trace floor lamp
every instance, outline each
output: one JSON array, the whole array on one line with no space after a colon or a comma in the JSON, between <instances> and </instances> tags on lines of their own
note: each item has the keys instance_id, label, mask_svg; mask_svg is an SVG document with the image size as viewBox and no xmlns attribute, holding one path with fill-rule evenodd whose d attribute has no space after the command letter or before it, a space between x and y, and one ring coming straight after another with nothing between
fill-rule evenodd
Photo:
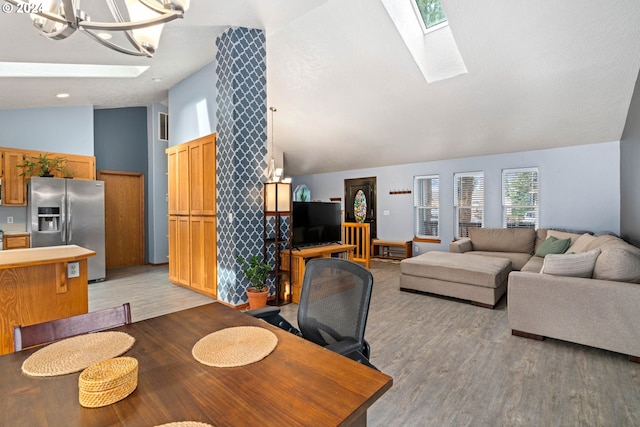
<instances>
[{"instance_id":1,"label":"floor lamp","mask_svg":"<svg viewBox=\"0 0 640 427\"><path fill-rule=\"evenodd\" d=\"M291 272L289 271L289 290L287 298L283 301L281 300L282 284L282 278L283 272L281 258L282 246L285 245L291 250L291 224L290 222L287 235L282 236L281 229L281 215L290 216L292 210L291 203L291 184L280 182L266 182L264 188L264 249L263 253L266 263L267 249L267 243L273 243L275 259L273 272L275 276L275 282L276 292L274 304L279 306L291 302ZM274 216L274 237L267 237L267 216ZM291 257L289 251L289 261L286 267L290 271L291 265Z\"/></svg>"}]
</instances>

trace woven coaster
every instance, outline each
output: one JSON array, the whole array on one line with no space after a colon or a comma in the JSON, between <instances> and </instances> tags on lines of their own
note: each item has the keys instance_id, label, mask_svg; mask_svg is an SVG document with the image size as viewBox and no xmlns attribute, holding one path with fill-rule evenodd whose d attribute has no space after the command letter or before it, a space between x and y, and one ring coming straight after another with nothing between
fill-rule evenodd
<instances>
[{"instance_id":1,"label":"woven coaster","mask_svg":"<svg viewBox=\"0 0 640 427\"><path fill-rule=\"evenodd\" d=\"M250 326L242 326L223 329L205 336L194 345L192 352L193 358L206 365L216 367L235 367L250 364L263 359L275 349L278 341L277 336L272 332L260 327Z\"/></svg>"},{"instance_id":2,"label":"woven coaster","mask_svg":"<svg viewBox=\"0 0 640 427\"><path fill-rule=\"evenodd\" d=\"M96 363L121 355L131 348L136 339L125 332L107 331L76 336L53 343L35 352L23 362L22 370L26 375L42 377L62 375L80 371Z\"/></svg>"},{"instance_id":3,"label":"woven coaster","mask_svg":"<svg viewBox=\"0 0 640 427\"><path fill-rule=\"evenodd\" d=\"M213 427L212 425L205 423L193 421L183 421L181 422L173 422L160 425L156 426L157 427Z\"/></svg>"}]
</instances>

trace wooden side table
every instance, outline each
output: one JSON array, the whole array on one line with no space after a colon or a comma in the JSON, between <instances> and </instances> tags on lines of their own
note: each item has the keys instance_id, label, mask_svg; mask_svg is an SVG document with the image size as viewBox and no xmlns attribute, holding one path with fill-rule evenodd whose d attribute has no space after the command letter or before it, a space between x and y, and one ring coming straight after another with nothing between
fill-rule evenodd
<instances>
[{"instance_id":1,"label":"wooden side table","mask_svg":"<svg viewBox=\"0 0 640 427\"><path fill-rule=\"evenodd\" d=\"M372 240L372 257L377 258L399 260L412 257L412 241L396 241L377 239Z\"/></svg>"}]
</instances>

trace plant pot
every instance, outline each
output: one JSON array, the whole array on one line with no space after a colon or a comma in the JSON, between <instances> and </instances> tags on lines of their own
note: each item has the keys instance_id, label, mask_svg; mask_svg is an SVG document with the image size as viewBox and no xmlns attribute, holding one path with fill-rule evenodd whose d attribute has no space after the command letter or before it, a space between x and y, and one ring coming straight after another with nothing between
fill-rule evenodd
<instances>
[{"instance_id":1,"label":"plant pot","mask_svg":"<svg viewBox=\"0 0 640 427\"><path fill-rule=\"evenodd\" d=\"M247 290L247 294L249 303L249 309L251 310L261 308L266 306L268 296L269 292L268 288L265 288L265 290L260 292L255 291L252 287L251 289Z\"/></svg>"}]
</instances>

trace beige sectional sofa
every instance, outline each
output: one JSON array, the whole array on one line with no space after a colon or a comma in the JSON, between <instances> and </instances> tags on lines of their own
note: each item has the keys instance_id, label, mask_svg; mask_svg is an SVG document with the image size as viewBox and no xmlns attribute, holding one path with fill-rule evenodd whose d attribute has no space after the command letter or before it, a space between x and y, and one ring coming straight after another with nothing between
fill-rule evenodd
<instances>
[{"instance_id":1,"label":"beige sectional sofa","mask_svg":"<svg viewBox=\"0 0 640 427\"><path fill-rule=\"evenodd\" d=\"M615 236L605 235L595 237L587 235L578 238L568 251L576 254L548 255L543 259L534 256L521 272L514 272L509 275L507 301L509 325L513 334L538 339L548 337L604 349L629 355L631 360L640 363L640 250ZM589 277L573 277L564 275L562 263L569 269L573 259L590 253L597 253ZM553 263L558 263L557 271L548 270Z\"/></svg>"},{"instance_id":2,"label":"beige sectional sofa","mask_svg":"<svg viewBox=\"0 0 640 427\"><path fill-rule=\"evenodd\" d=\"M490 229L481 228L470 230L470 237L450 243L450 252L441 253L448 262L467 262L469 256L480 256L479 261L494 258L510 261L507 290L508 321L513 334L538 339L549 337L627 354L633 361L640 361L640 258L640 249L611 234L596 236L582 232L575 233L548 229ZM472 299L431 289L425 291L422 282L433 280L433 270L438 268L434 260L443 256L432 257L427 253L413 258L413 265L403 267L401 262L401 286L412 286L414 290L437 293L465 299ZM562 254L548 254L544 257L540 256L553 240L567 242L568 249ZM466 259L458 257L465 254Z\"/></svg>"}]
</instances>

